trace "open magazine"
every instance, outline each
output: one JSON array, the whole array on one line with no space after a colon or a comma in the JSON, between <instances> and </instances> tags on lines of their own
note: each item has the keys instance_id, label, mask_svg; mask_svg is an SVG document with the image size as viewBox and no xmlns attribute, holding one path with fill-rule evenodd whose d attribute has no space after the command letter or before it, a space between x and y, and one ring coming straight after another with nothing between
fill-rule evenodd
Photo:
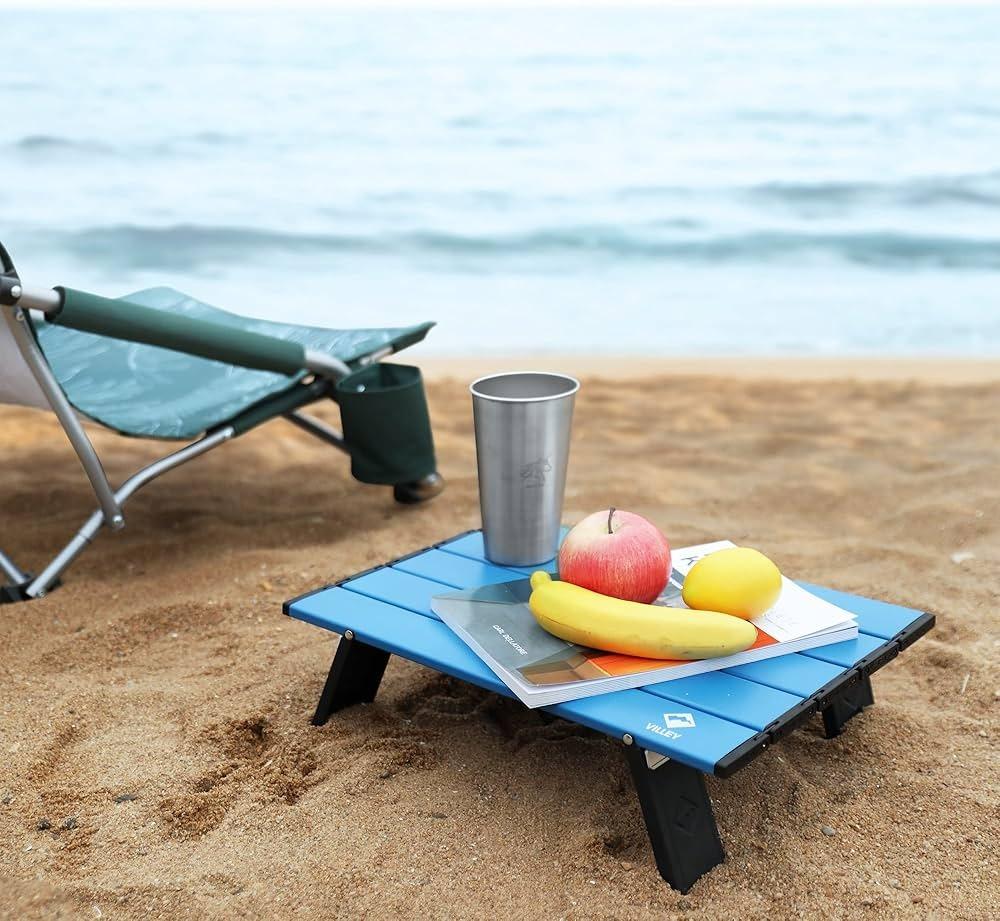
<instances>
[{"instance_id":1,"label":"open magazine","mask_svg":"<svg viewBox=\"0 0 1000 921\"><path fill-rule=\"evenodd\" d=\"M526 706L533 708L694 675L855 638L859 630L851 613L815 596L783 576L782 592L774 606L754 621L758 640L749 648L733 655L693 661L657 660L610 653L576 645L553 636L538 625L527 604L532 590L527 579L434 596L432 608L483 660ZM674 550L670 582L656 604L685 608L680 593L684 578L696 561L714 551L736 546L727 540Z\"/></svg>"}]
</instances>

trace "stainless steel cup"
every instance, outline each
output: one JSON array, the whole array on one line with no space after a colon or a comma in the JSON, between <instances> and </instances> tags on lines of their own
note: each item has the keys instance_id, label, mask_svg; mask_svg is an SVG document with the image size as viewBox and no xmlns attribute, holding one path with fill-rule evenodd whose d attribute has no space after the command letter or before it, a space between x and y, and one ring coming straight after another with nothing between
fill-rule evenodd
<instances>
[{"instance_id":1,"label":"stainless steel cup","mask_svg":"<svg viewBox=\"0 0 1000 921\"><path fill-rule=\"evenodd\" d=\"M486 557L497 564L528 566L548 561L555 556L559 538L574 402L580 382L566 375L543 372L493 374L474 381L470 387L473 399L480 500Z\"/></svg>"}]
</instances>

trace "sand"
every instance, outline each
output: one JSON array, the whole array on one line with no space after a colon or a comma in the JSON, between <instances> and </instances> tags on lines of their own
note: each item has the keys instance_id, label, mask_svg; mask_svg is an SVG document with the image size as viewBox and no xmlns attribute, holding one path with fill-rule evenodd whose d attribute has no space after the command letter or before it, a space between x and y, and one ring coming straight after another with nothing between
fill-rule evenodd
<instances>
[{"instance_id":1,"label":"sand","mask_svg":"<svg viewBox=\"0 0 1000 921\"><path fill-rule=\"evenodd\" d=\"M431 355L420 362L426 377L433 379L456 378L467 382L500 369L516 371L543 369L584 377L598 377L615 380L670 376L710 376L744 380L850 380L903 382L917 380L927 383L958 385L972 383L1000 382L1000 359L979 358L874 356L870 357L814 356L803 357L723 356L655 356L639 354L609 359L605 356L539 352L511 358L486 354L463 357Z\"/></svg>"},{"instance_id":2,"label":"sand","mask_svg":"<svg viewBox=\"0 0 1000 921\"><path fill-rule=\"evenodd\" d=\"M1000 498L997 366L969 379L927 369L924 382L847 367L797 382L794 375L655 376L629 381L628 364L601 362L606 379L585 375L578 405L565 517L570 521L610 503L650 516L678 546L724 536L762 549L794 576L934 612L938 628L873 678L877 705L852 722L840 739L824 741L818 717L729 780L708 782L728 859L682 897L658 878L619 745L404 661L392 660L376 704L339 713L322 729L308 725L336 639L280 614L282 600L478 524L471 414L464 382L437 374L428 387L447 493L425 508L396 508L386 490L353 483L341 456L279 421L157 482L129 505L127 530L100 536L53 595L29 605L0 608L0 916L12 918L432 917L437 918L988 918L998 901L998 777ZM45 414L0 409L1 545L26 566L36 566L89 512L92 498L58 428ZM157 455L161 446L100 433L95 439L115 480Z\"/></svg>"}]
</instances>

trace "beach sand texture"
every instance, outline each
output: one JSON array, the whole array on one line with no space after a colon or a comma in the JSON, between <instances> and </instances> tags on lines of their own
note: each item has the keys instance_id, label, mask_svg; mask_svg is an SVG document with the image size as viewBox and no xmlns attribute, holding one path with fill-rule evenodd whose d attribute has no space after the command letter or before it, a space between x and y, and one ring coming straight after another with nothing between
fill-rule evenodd
<instances>
[{"instance_id":1,"label":"beach sand texture","mask_svg":"<svg viewBox=\"0 0 1000 921\"><path fill-rule=\"evenodd\" d=\"M762 549L796 577L934 612L938 627L873 679L877 703L835 740L824 741L818 717L729 780L708 782L728 859L682 897L658 877L619 744L407 662L392 660L375 704L339 713L322 729L308 725L336 642L330 634L281 616L282 600L479 524L471 411L464 381L435 378L428 387L446 493L426 508L396 508L387 490L354 483L341 456L282 422L273 423L159 481L131 502L124 533L100 536L50 598L0 610L0 916L7 918L433 917L438 918L988 918L1000 894L998 759L1000 555L1000 383L920 383L903 380L789 380L678 376L585 378L578 402L565 515L567 522L612 503L652 518L678 546L724 537ZM0 411L0 544L23 565L36 567L89 513L92 501L79 468L51 417L25 410ZM161 453L164 446L98 433L95 440L115 481Z\"/></svg>"}]
</instances>

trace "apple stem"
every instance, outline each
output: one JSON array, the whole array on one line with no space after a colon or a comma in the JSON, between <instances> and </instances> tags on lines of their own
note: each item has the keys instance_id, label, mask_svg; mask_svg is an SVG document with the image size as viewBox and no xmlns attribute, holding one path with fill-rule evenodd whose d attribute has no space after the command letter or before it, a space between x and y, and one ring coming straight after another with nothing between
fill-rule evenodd
<instances>
[{"instance_id":1,"label":"apple stem","mask_svg":"<svg viewBox=\"0 0 1000 921\"><path fill-rule=\"evenodd\" d=\"M613 533L612 526L612 521L613 515L616 509L612 506L609 510L608 521L608 533L611 534Z\"/></svg>"}]
</instances>

